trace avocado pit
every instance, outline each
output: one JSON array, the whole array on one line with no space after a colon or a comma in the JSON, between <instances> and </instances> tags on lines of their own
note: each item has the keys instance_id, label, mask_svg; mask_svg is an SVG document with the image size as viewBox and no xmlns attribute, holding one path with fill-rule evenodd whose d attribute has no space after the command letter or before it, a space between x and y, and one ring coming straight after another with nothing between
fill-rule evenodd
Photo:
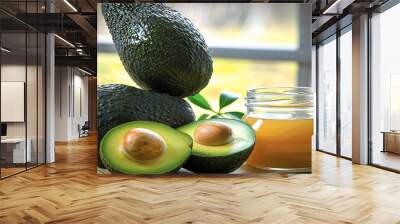
<instances>
[{"instance_id":1,"label":"avocado pit","mask_svg":"<svg viewBox=\"0 0 400 224\"><path fill-rule=\"evenodd\" d=\"M201 124L197 126L197 127L194 131L194 141L202 145L211 146L218 146L227 144L231 142L233 138L232 137L232 129L228 126L220 122L213 122L209 121Z\"/></svg>"},{"instance_id":2,"label":"avocado pit","mask_svg":"<svg viewBox=\"0 0 400 224\"><path fill-rule=\"evenodd\" d=\"M125 134L123 144L123 152L129 157L139 161L143 161L155 159L161 156L165 152L167 148L167 144L161 136L155 132L147 129L141 128L135 128L130 130Z\"/></svg>"}]
</instances>

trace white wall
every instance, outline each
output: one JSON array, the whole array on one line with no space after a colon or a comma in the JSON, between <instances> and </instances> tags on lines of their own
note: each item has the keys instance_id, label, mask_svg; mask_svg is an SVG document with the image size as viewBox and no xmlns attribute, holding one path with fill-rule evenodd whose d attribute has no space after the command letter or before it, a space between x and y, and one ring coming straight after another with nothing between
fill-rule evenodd
<instances>
[{"instance_id":1,"label":"white wall","mask_svg":"<svg viewBox=\"0 0 400 224\"><path fill-rule=\"evenodd\" d=\"M26 82L25 78L26 74L26 68L28 73L28 74L35 73L36 75L36 67L31 66L25 67L25 65L11 64L1 65L1 81L18 82ZM25 122L7 122L7 133L8 137L25 137ZM26 97L28 97L27 101L29 102L34 101L30 98L36 98L36 88L32 94L29 90ZM35 120L36 124L36 114L28 113L28 122ZM34 126L29 123L28 128ZM1 110L5 110L8 108L1 108ZM36 85L36 82L33 84Z\"/></svg>"},{"instance_id":2,"label":"white wall","mask_svg":"<svg viewBox=\"0 0 400 224\"><path fill-rule=\"evenodd\" d=\"M24 116L25 108L25 82L7 82L1 81L1 108L5 108L1 110L1 122L24 122L25 120ZM36 109L36 104L35 107Z\"/></svg>"},{"instance_id":3,"label":"white wall","mask_svg":"<svg viewBox=\"0 0 400 224\"><path fill-rule=\"evenodd\" d=\"M68 138L68 118L69 114L68 110L69 106L68 102L69 98L68 94L69 90L68 90L70 82L70 76L68 75L69 69L66 67L56 67L55 70L55 141L66 141Z\"/></svg>"},{"instance_id":4,"label":"white wall","mask_svg":"<svg viewBox=\"0 0 400 224\"><path fill-rule=\"evenodd\" d=\"M25 82L25 76L26 72L25 69L26 69L25 65L2 65L1 68L1 81L14 81ZM12 123L7 123L7 136L10 137L25 137L25 123L23 122L10 122ZM1 110L5 110L7 108L1 108Z\"/></svg>"},{"instance_id":5,"label":"white wall","mask_svg":"<svg viewBox=\"0 0 400 224\"><path fill-rule=\"evenodd\" d=\"M78 125L83 125L88 119L88 78L81 72L78 69L70 67L56 67L56 80L55 87L56 85L55 98L55 141L67 141L79 138Z\"/></svg>"},{"instance_id":6,"label":"white wall","mask_svg":"<svg viewBox=\"0 0 400 224\"><path fill-rule=\"evenodd\" d=\"M45 132L44 127L45 123L44 118L44 86L42 68L40 65L39 67L28 65L26 68L25 64L3 64L1 67L1 82L24 82L26 85L26 107L25 103L20 112L26 113L26 120L21 122L7 122L7 137L12 138L25 138L25 134L29 140L30 147L32 152L32 161L35 162L37 157L40 163L44 162L45 139L44 138ZM13 109L4 107L0 110L11 110ZM24 90L20 93L24 95ZM2 97L8 97L3 95Z\"/></svg>"}]
</instances>

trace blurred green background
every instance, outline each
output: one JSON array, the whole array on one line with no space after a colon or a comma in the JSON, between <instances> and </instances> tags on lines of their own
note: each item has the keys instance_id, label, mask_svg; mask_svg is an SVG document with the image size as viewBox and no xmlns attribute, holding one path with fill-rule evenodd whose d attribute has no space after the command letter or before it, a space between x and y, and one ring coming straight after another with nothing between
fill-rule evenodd
<instances>
[{"instance_id":1,"label":"blurred green background","mask_svg":"<svg viewBox=\"0 0 400 224\"><path fill-rule=\"evenodd\" d=\"M176 3L167 5L173 8L191 20L203 35L210 49L213 59L213 74L208 86L200 93L209 101L211 105L217 108L219 94L223 89L240 94L240 100L229 106L224 110L228 111L235 110L245 112L244 98L248 89L260 87L285 86L298 86L301 71L307 75L311 65L311 43L302 43L302 38L311 39L310 23L311 16L307 14L306 6L299 4L229 4L225 3L217 4L190 4ZM113 46L112 40L99 9L98 24L98 85L104 84L117 83L136 86L125 71ZM203 114L203 110L193 105L193 107L197 115Z\"/></svg>"},{"instance_id":2,"label":"blurred green background","mask_svg":"<svg viewBox=\"0 0 400 224\"><path fill-rule=\"evenodd\" d=\"M240 94L241 98L226 109L231 110L245 111L244 102L244 98L248 89L253 87L262 86L295 86L297 79L297 73L298 67L297 63L293 62L259 61L251 60L213 58L214 68L213 75L207 87L200 92L216 109L218 106L218 99L219 93L223 90L228 90ZM97 60L103 62L98 64L98 85L116 83L137 86L129 77L119 59L118 54L108 53L100 53ZM192 107L198 115L205 111L195 106Z\"/></svg>"}]
</instances>

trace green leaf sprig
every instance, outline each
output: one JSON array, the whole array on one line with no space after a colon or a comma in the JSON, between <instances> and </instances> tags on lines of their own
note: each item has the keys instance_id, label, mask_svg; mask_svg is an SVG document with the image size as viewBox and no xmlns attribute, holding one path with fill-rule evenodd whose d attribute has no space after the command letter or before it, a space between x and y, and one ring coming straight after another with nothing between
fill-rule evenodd
<instances>
[{"instance_id":1,"label":"green leaf sprig","mask_svg":"<svg viewBox=\"0 0 400 224\"><path fill-rule=\"evenodd\" d=\"M187 97L188 100L195 105L205 110L209 111L209 113L205 113L199 116L197 120L201 120L209 118L223 118L240 119L244 116L244 112L236 111L222 112L222 109L230 105L238 99L239 99L239 95L231 92L226 91L222 91L220 94L219 99L219 108L218 110L214 110L209 103L201 94L197 94L192 96Z\"/></svg>"}]
</instances>

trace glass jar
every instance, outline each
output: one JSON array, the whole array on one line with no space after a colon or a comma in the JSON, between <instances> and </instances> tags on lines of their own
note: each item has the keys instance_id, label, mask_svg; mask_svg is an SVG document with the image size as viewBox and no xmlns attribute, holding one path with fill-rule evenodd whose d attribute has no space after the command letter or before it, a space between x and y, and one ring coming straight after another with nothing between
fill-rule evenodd
<instances>
[{"instance_id":1,"label":"glass jar","mask_svg":"<svg viewBox=\"0 0 400 224\"><path fill-rule=\"evenodd\" d=\"M246 101L247 113L244 119L256 132L256 143L254 149L245 164L251 167L271 171L298 172L311 172L311 154L313 130L314 102L314 96L311 87L277 87L275 88L263 88L251 89L247 93Z\"/></svg>"}]
</instances>

